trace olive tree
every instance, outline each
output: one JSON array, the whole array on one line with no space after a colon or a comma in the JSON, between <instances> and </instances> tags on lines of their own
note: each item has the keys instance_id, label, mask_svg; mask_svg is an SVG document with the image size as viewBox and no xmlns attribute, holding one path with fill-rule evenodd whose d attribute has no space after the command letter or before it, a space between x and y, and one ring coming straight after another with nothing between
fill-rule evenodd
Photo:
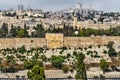
<instances>
[{"instance_id":1,"label":"olive tree","mask_svg":"<svg viewBox=\"0 0 120 80\"><path fill-rule=\"evenodd\" d=\"M104 74L106 70L107 71L109 66L108 65L108 64L105 59L101 59L100 62L100 67L102 71L103 69L103 72Z\"/></svg>"},{"instance_id":2,"label":"olive tree","mask_svg":"<svg viewBox=\"0 0 120 80\"><path fill-rule=\"evenodd\" d=\"M44 72L44 68L42 67L38 67L40 66L36 65L30 70L32 71L28 71L27 75L29 76L27 77L31 79L29 80L46 80L46 77Z\"/></svg>"}]
</instances>

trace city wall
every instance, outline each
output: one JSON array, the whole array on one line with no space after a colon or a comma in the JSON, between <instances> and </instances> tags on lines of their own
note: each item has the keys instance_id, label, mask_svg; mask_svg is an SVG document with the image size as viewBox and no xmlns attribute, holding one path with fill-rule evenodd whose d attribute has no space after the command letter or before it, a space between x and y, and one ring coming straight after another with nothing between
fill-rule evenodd
<instances>
[{"instance_id":1,"label":"city wall","mask_svg":"<svg viewBox=\"0 0 120 80\"><path fill-rule=\"evenodd\" d=\"M82 47L91 45L95 46L93 45L104 45L108 43L109 41L113 41L117 46L120 46L120 37L117 36L117 37L110 36L112 37L105 36L101 37L98 36L94 37L96 36L90 37L64 37L63 34L46 34L46 37L44 38L0 38L0 49L9 48L13 48L11 47L17 48L23 46L24 46L28 49L33 48L37 48L41 47L46 48L59 48L63 46L70 47Z\"/></svg>"},{"instance_id":2,"label":"city wall","mask_svg":"<svg viewBox=\"0 0 120 80\"><path fill-rule=\"evenodd\" d=\"M64 46L69 47L83 47L91 45L95 46L93 45L103 45L108 44L108 42L112 41L116 44L114 45L120 46L120 37L110 37L106 36L102 37L97 36L95 37L65 37L64 40Z\"/></svg>"},{"instance_id":3,"label":"city wall","mask_svg":"<svg viewBox=\"0 0 120 80\"><path fill-rule=\"evenodd\" d=\"M63 34L56 34L48 33L50 34L46 34L45 38L47 41L47 48L56 48L64 46L63 45L63 40L64 42L63 38L64 38Z\"/></svg>"},{"instance_id":4,"label":"city wall","mask_svg":"<svg viewBox=\"0 0 120 80\"><path fill-rule=\"evenodd\" d=\"M0 41L0 49L9 48L13 48L11 47L17 48L23 46L25 46L27 49L34 48L44 47L42 48L46 47L46 42L45 38L13 38L9 39L5 38L6 39L1 38Z\"/></svg>"}]
</instances>

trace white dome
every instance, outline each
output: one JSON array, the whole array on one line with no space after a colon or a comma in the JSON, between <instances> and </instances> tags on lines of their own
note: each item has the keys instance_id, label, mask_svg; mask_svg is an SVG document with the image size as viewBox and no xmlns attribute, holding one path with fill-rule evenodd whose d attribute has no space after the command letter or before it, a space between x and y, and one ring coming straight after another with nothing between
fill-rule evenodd
<instances>
[{"instance_id":1,"label":"white dome","mask_svg":"<svg viewBox=\"0 0 120 80\"><path fill-rule=\"evenodd\" d=\"M75 35L78 35L79 32L77 31L75 31Z\"/></svg>"}]
</instances>

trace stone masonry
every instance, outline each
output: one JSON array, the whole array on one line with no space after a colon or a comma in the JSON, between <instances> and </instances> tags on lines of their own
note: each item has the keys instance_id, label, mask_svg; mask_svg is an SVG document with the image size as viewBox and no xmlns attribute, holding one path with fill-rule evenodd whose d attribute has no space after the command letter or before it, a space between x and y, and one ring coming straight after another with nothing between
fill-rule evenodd
<instances>
[{"instance_id":1,"label":"stone masonry","mask_svg":"<svg viewBox=\"0 0 120 80\"><path fill-rule=\"evenodd\" d=\"M46 48L59 48L64 46L69 47L82 47L91 45L95 46L93 45L104 45L108 43L110 41L112 41L116 44L114 45L120 46L120 37L118 36L100 36L84 37L64 37L63 34L60 34L56 33L58 34L51 33L47 33L45 37L46 38L0 38L0 49L9 48L13 48L11 47L17 48L23 46L24 46L28 49L33 48L41 48L39 47Z\"/></svg>"}]
</instances>

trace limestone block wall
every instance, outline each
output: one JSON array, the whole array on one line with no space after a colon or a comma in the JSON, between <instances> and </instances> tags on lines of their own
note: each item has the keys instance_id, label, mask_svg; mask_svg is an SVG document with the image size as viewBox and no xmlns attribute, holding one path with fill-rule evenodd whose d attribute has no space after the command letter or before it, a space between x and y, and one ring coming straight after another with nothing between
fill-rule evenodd
<instances>
[{"instance_id":1,"label":"limestone block wall","mask_svg":"<svg viewBox=\"0 0 120 80\"><path fill-rule=\"evenodd\" d=\"M117 37L109 36L110 37L106 36L100 37L101 36L86 37L64 37L63 34L46 34L46 37L44 38L0 38L0 49L8 48L12 48L12 47L16 48L20 47L24 45L27 49L33 48L37 48L41 47L46 48L59 48L64 46L69 47L83 47L91 45L103 45L108 44L109 41L113 41L115 44L115 46L120 46L120 38L118 35Z\"/></svg>"},{"instance_id":2,"label":"limestone block wall","mask_svg":"<svg viewBox=\"0 0 120 80\"><path fill-rule=\"evenodd\" d=\"M63 34L57 34L59 33L56 34L52 33L48 33L48 35L47 33L45 38L47 41L47 48L59 48L63 46Z\"/></svg>"},{"instance_id":3,"label":"limestone block wall","mask_svg":"<svg viewBox=\"0 0 120 80\"><path fill-rule=\"evenodd\" d=\"M105 36L103 37L96 36L92 37L65 37L64 40L64 46L69 47L82 47L92 45L103 45L108 44L109 41L112 41L116 44L114 45L120 46L120 37L117 36L117 37L110 36L112 37Z\"/></svg>"},{"instance_id":4,"label":"limestone block wall","mask_svg":"<svg viewBox=\"0 0 120 80\"><path fill-rule=\"evenodd\" d=\"M118 37L108 37L104 36L106 37L102 37L103 44L105 44L109 42L110 41L112 41L116 44L114 45L120 46L120 37L116 36Z\"/></svg>"},{"instance_id":5,"label":"limestone block wall","mask_svg":"<svg viewBox=\"0 0 120 80\"><path fill-rule=\"evenodd\" d=\"M75 47L78 46L76 47L81 46L81 38L77 37L64 37L64 46L69 47Z\"/></svg>"},{"instance_id":6,"label":"limestone block wall","mask_svg":"<svg viewBox=\"0 0 120 80\"><path fill-rule=\"evenodd\" d=\"M28 49L32 48L45 47L46 47L46 39L44 38L13 38L9 39L5 38L1 38L0 41L0 49L9 48L13 48L11 47L17 48L23 46L24 46Z\"/></svg>"}]
</instances>

